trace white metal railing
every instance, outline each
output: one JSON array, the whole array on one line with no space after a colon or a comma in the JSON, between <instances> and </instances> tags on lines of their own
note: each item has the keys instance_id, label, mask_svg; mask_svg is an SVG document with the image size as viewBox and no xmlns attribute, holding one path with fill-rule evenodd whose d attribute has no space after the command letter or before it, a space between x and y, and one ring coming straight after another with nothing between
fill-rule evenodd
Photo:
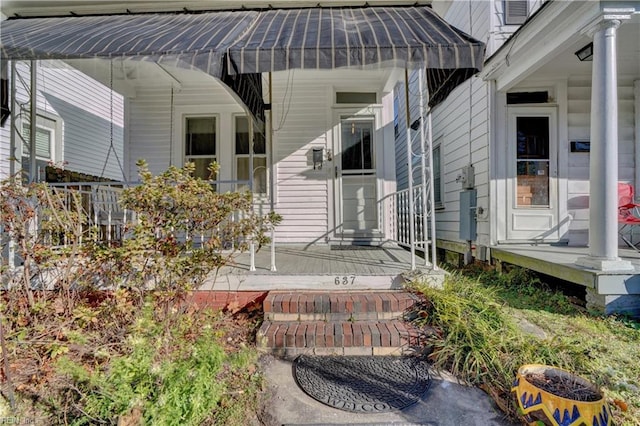
<instances>
[{"instance_id":1,"label":"white metal railing","mask_svg":"<svg viewBox=\"0 0 640 426\"><path fill-rule=\"evenodd\" d=\"M387 195L378 202L379 216L383 222L388 223L389 230L388 235L388 240L405 247L412 248L412 257L416 249L423 252L426 266L436 266L435 258L430 260L429 256L431 245L436 243L431 233L430 221L435 220L428 195L424 196L430 192L429 182L425 185L416 185L411 188L398 191ZM416 262L412 258L412 268Z\"/></svg>"},{"instance_id":2,"label":"white metal railing","mask_svg":"<svg viewBox=\"0 0 640 426\"><path fill-rule=\"evenodd\" d=\"M136 223L136 217L133 212L123 208L120 202L122 191L126 188L139 185L139 182L65 182L65 183L49 183L53 196L53 202L71 213L66 219L70 217L78 221L83 230L77 243L81 244L87 238L112 244L126 238L127 233ZM65 233L60 234L43 229L44 220L53 218L45 216L48 209L39 207L35 221L35 228L44 232L45 242L53 246L64 246L71 243ZM235 192L248 187L248 180L219 180L210 182L218 192ZM190 233L188 229L175 237L183 240L190 239L196 243L204 243L208 237L200 233ZM255 270L255 244L250 241L251 271ZM14 267L12 250L8 250L3 256L7 255L9 265ZM228 219L232 221L241 219L236 212ZM237 242L230 240L227 248L232 250ZM275 269L275 256L272 256L272 269ZM7 247L11 248L13 241L7 241ZM259 208L259 202L254 202L255 208Z\"/></svg>"}]
</instances>

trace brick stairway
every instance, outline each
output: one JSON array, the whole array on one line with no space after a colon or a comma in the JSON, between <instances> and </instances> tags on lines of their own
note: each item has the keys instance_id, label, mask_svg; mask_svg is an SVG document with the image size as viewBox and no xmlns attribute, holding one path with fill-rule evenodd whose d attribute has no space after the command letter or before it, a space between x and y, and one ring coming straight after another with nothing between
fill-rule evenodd
<instances>
[{"instance_id":1,"label":"brick stairway","mask_svg":"<svg viewBox=\"0 0 640 426\"><path fill-rule=\"evenodd\" d=\"M258 343L260 347L278 356L291 359L301 354L330 355L400 355L414 352L419 348L420 332L410 324L402 320L403 313L420 299L417 295L405 292L378 291L328 292L287 292L271 291L264 301L264 322L258 332Z\"/></svg>"}]
</instances>

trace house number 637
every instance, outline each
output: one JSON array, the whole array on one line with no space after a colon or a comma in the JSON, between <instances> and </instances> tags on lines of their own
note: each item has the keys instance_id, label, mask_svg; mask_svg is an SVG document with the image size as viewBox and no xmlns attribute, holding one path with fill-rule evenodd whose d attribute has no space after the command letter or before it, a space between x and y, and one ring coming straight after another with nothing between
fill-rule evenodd
<instances>
[{"instance_id":1,"label":"house number 637","mask_svg":"<svg viewBox=\"0 0 640 426\"><path fill-rule=\"evenodd\" d=\"M354 285L355 283L356 277L355 275L351 275L349 276L336 276L334 279L334 284L337 285Z\"/></svg>"}]
</instances>

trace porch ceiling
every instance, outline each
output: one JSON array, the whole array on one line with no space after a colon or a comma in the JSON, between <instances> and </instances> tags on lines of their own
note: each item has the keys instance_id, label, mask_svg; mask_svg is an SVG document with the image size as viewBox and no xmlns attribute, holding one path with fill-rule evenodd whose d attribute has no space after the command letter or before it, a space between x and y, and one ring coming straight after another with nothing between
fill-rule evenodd
<instances>
[{"instance_id":1,"label":"porch ceiling","mask_svg":"<svg viewBox=\"0 0 640 426\"><path fill-rule=\"evenodd\" d=\"M497 89L501 91L507 91L526 79L553 79L577 76L590 76L592 62L580 62L574 53L592 41L588 30L604 16L603 8L613 7L617 4L625 18L618 29L617 42L618 76L640 77L640 50L638 42L640 38L640 10L637 3L618 3L593 1L583 2L549 1L536 13L496 52L486 62L481 77L487 80L495 80Z\"/></svg>"},{"instance_id":2,"label":"porch ceiling","mask_svg":"<svg viewBox=\"0 0 640 426\"><path fill-rule=\"evenodd\" d=\"M581 62L574 53L590 43L591 39L584 34L572 43L568 43L566 48L562 49L549 61L535 72L536 79L551 79L561 77L570 77L591 76L592 62L588 61ZM625 77L640 78L640 14L637 19L625 23L619 27L617 34L617 64L619 77Z\"/></svg>"}]
</instances>

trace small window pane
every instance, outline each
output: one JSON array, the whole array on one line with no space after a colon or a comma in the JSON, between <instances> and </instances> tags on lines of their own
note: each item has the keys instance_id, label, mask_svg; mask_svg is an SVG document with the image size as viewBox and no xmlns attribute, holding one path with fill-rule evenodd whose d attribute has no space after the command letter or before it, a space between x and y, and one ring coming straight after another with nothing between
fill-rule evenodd
<instances>
[{"instance_id":1,"label":"small window pane","mask_svg":"<svg viewBox=\"0 0 640 426\"><path fill-rule=\"evenodd\" d=\"M341 104L373 104L377 102L377 94L374 92L336 92L336 103Z\"/></svg>"},{"instance_id":2,"label":"small window pane","mask_svg":"<svg viewBox=\"0 0 640 426\"><path fill-rule=\"evenodd\" d=\"M254 157L254 171L253 192L267 194L267 176L266 157ZM249 157L241 157L237 159L237 180L249 180ZM248 188L245 184L239 189L243 190L247 190Z\"/></svg>"},{"instance_id":3,"label":"small window pane","mask_svg":"<svg viewBox=\"0 0 640 426\"><path fill-rule=\"evenodd\" d=\"M216 121L215 117L190 117L186 119L186 144L185 151L186 155L215 155L216 151Z\"/></svg>"},{"instance_id":4,"label":"small window pane","mask_svg":"<svg viewBox=\"0 0 640 426\"><path fill-rule=\"evenodd\" d=\"M249 154L249 128L247 116L237 116L235 120L235 144L236 154ZM254 154L266 154L266 147L264 131L265 130L254 127Z\"/></svg>"}]
</instances>

